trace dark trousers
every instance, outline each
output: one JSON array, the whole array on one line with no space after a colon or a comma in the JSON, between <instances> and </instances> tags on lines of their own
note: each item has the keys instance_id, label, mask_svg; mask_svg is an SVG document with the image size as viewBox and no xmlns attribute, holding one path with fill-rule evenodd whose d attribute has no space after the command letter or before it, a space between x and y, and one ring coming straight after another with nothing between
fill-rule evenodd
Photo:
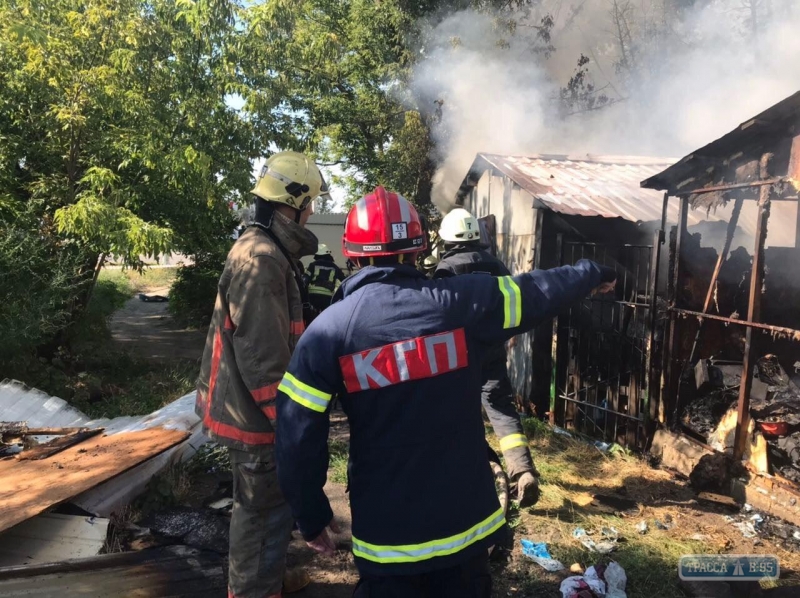
<instances>
[{"instance_id":1,"label":"dark trousers","mask_svg":"<svg viewBox=\"0 0 800 598\"><path fill-rule=\"evenodd\" d=\"M229 572L229 598L280 598L287 551L294 522L291 511L278 486L274 455L257 455L232 449L229 451L233 475L233 506L230 527Z\"/></svg>"},{"instance_id":2,"label":"dark trousers","mask_svg":"<svg viewBox=\"0 0 800 598\"><path fill-rule=\"evenodd\" d=\"M357 585L353 597L358 598L491 598L492 590L491 576L489 568L487 551L458 566L429 572L421 575L399 576L362 576Z\"/></svg>"},{"instance_id":3,"label":"dark trousers","mask_svg":"<svg viewBox=\"0 0 800 598\"><path fill-rule=\"evenodd\" d=\"M514 404L513 389L509 378L506 364L504 360L493 360L484 364L482 371L482 403L494 431L499 440L510 478L515 480L524 473L534 471L533 461L519 416Z\"/></svg>"}]
</instances>

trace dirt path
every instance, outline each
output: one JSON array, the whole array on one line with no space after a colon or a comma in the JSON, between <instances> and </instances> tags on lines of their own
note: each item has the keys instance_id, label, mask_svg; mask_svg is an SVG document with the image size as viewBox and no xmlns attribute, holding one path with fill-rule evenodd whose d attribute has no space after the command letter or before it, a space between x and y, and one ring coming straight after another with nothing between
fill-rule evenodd
<instances>
[{"instance_id":1,"label":"dirt path","mask_svg":"<svg viewBox=\"0 0 800 598\"><path fill-rule=\"evenodd\" d=\"M167 302L143 302L136 296L128 301L123 308L113 314L109 322L113 342L122 350L132 352L146 359L161 361L168 361L178 359L199 360L204 350L206 331L180 329L169 314ZM148 289L148 294L167 295L169 287Z\"/></svg>"}]
</instances>

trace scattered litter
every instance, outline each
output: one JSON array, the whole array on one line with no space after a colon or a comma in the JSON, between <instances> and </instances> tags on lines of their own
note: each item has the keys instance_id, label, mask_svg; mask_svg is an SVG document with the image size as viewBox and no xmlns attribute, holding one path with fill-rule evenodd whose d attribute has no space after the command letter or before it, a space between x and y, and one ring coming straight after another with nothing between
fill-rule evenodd
<instances>
[{"instance_id":1,"label":"scattered litter","mask_svg":"<svg viewBox=\"0 0 800 598\"><path fill-rule=\"evenodd\" d=\"M728 515L724 515L723 518L726 522L731 523L735 522L735 521L734 517Z\"/></svg>"},{"instance_id":2,"label":"scattered litter","mask_svg":"<svg viewBox=\"0 0 800 598\"><path fill-rule=\"evenodd\" d=\"M625 591L627 580L627 575L623 568L617 563L612 561L607 566L603 575L606 582L606 598L627 598Z\"/></svg>"},{"instance_id":3,"label":"scattered litter","mask_svg":"<svg viewBox=\"0 0 800 598\"><path fill-rule=\"evenodd\" d=\"M560 588L562 598L581 598L589 595L588 592L595 596L606 598L626 598L625 588L627 583L627 577L623 568L613 561L606 566L590 566L583 575L570 577L562 581Z\"/></svg>"},{"instance_id":4,"label":"scattered litter","mask_svg":"<svg viewBox=\"0 0 800 598\"><path fill-rule=\"evenodd\" d=\"M800 541L800 531L795 531L792 536L794 539Z\"/></svg>"},{"instance_id":5,"label":"scattered litter","mask_svg":"<svg viewBox=\"0 0 800 598\"><path fill-rule=\"evenodd\" d=\"M229 497L225 497L208 504L208 507L214 510L226 510L231 508L233 504L233 498Z\"/></svg>"},{"instance_id":6,"label":"scattered litter","mask_svg":"<svg viewBox=\"0 0 800 598\"><path fill-rule=\"evenodd\" d=\"M737 522L739 523L734 523L734 527L740 530L744 538L753 538L757 536L756 531L752 523L746 522Z\"/></svg>"},{"instance_id":7,"label":"scattered litter","mask_svg":"<svg viewBox=\"0 0 800 598\"><path fill-rule=\"evenodd\" d=\"M753 509L753 507L749 504L745 503L743 507L744 512L748 513L752 511Z\"/></svg>"},{"instance_id":8,"label":"scattered litter","mask_svg":"<svg viewBox=\"0 0 800 598\"><path fill-rule=\"evenodd\" d=\"M545 542L536 543L522 538L521 542L523 549L523 553L546 570L552 572L560 571L565 569L564 565L559 560L553 559L548 550Z\"/></svg>"},{"instance_id":9,"label":"scattered litter","mask_svg":"<svg viewBox=\"0 0 800 598\"><path fill-rule=\"evenodd\" d=\"M603 528L601 531L604 540L596 542L590 538L588 532L582 528L578 527L573 532L573 538L577 539L588 550L602 554L607 554L614 551L617 547L617 543L619 535L616 529L612 528Z\"/></svg>"},{"instance_id":10,"label":"scattered litter","mask_svg":"<svg viewBox=\"0 0 800 598\"><path fill-rule=\"evenodd\" d=\"M673 527L673 520L671 515L667 514L664 518L663 522L657 519L654 521L655 527L663 531L667 531Z\"/></svg>"},{"instance_id":11,"label":"scattered litter","mask_svg":"<svg viewBox=\"0 0 800 598\"><path fill-rule=\"evenodd\" d=\"M169 301L168 297L161 295L157 294L153 294L149 295L142 293L138 295L139 300L143 302L165 302Z\"/></svg>"},{"instance_id":12,"label":"scattered litter","mask_svg":"<svg viewBox=\"0 0 800 598\"><path fill-rule=\"evenodd\" d=\"M597 440L599 441L593 441L593 445L597 448L602 452L607 452L611 449L612 445L612 443L605 442Z\"/></svg>"},{"instance_id":13,"label":"scattered litter","mask_svg":"<svg viewBox=\"0 0 800 598\"><path fill-rule=\"evenodd\" d=\"M764 517L757 513L750 517L750 520L755 522L757 523L761 523L764 521Z\"/></svg>"},{"instance_id":14,"label":"scattered litter","mask_svg":"<svg viewBox=\"0 0 800 598\"><path fill-rule=\"evenodd\" d=\"M552 429L555 434L566 436L571 438L572 434L566 430L558 426L554 426Z\"/></svg>"},{"instance_id":15,"label":"scattered litter","mask_svg":"<svg viewBox=\"0 0 800 598\"><path fill-rule=\"evenodd\" d=\"M643 521L639 523L636 527L638 533L643 535L647 533L648 529L648 527L647 522L643 520Z\"/></svg>"},{"instance_id":16,"label":"scattered litter","mask_svg":"<svg viewBox=\"0 0 800 598\"><path fill-rule=\"evenodd\" d=\"M570 572L576 574L581 575L585 572L582 566L578 563L573 563L570 568Z\"/></svg>"}]
</instances>

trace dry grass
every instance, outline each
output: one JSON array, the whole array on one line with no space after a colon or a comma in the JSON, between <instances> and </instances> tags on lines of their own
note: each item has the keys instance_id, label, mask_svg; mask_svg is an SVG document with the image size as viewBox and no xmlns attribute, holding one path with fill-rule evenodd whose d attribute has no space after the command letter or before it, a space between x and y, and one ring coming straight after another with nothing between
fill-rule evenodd
<instances>
[{"instance_id":1,"label":"dry grass","mask_svg":"<svg viewBox=\"0 0 800 598\"><path fill-rule=\"evenodd\" d=\"M616 560L628 574L628 595L671 598L685 596L679 585L676 565L681 555L699 553L755 553L774 554L779 557L784 576L780 583L797 584L800 580L800 553L787 551L764 538L759 542L744 539L738 530L723 519L725 512L697 502L690 487L665 472L650 467L645 460L622 451L609 454L581 441L555 434L543 426L535 426L535 437L531 444L536 464L542 476L542 498L534 508L512 513L510 523L515 532L514 547L508 565L495 571L496 596L531 596L558 595L559 582L570 573L550 574L522 555L519 544L521 538L547 542L551 554L569 568L574 562L584 567ZM606 556L591 552L572 537L575 527L581 527L597 536L603 527L614 527L621 537L616 551ZM592 501L597 494L628 498L636 505L621 513ZM635 527L644 520L648 524L648 532L640 535ZM655 520L672 522L667 530L656 528Z\"/></svg>"}]
</instances>

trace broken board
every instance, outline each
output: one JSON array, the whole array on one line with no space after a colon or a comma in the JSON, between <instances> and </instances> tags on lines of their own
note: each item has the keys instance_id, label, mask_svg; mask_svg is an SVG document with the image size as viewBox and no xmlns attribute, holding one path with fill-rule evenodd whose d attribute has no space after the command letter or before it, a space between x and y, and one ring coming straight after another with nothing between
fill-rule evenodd
<instances>
[{"instance_id":1,"label":"broken board","mask_svg":"<svg viewBox=\"0 0 800 598\"><path fill-rule=\"evenodd\" d=\"M89 558L69 560L50 564L0 568L0 596L7 598L57 597L62 598L166 598L170 597L223 598L227 595L226 588L227 582L223 556L182 546L171 546L132 552L109 554Z\"/></svg>"},{"instance_id":2,"label":"broken board","mask_svg":"<svg viewBox=\"0 0 800 598\"><path fill-rule=\"evenodd\" d=\"M11 459L0 460L0 529L7 529L122 473L174 446L189 436L188 432L159 428L143 430L90 439L45 459L39 460L18 461Z\"/></svg>"}]
</instances>

